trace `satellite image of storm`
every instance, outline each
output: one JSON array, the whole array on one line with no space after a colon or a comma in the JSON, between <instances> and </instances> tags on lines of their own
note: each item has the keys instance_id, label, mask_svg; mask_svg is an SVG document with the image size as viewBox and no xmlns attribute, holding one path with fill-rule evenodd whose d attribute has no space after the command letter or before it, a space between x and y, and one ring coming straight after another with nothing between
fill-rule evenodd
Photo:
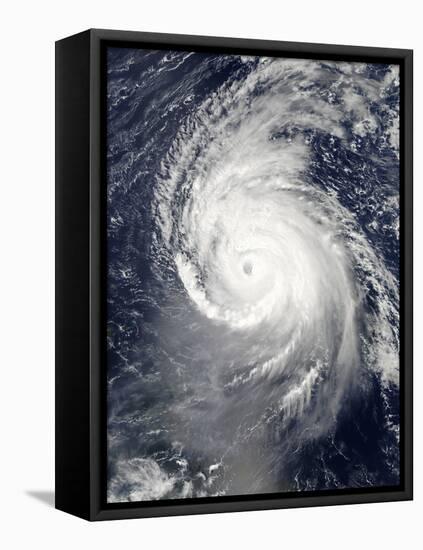
<instances>
[{"instance_id":1,"label":"satellite image of storm","mask_svg":"<svg viewBox=\"0 0 423 550\"><path fill-rule=\"evenodd\" d=\"M111 503L387 487L400 484L399 306L399 68L395 65L112 47L107 48L107 501Z\"/></svg>"}]
</instances>

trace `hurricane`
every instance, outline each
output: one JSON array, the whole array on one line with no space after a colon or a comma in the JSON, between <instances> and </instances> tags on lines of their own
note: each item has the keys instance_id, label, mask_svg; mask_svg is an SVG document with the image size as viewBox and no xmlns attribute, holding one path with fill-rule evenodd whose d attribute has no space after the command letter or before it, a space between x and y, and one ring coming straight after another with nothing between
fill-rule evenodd
<instances>
[{"instance_id":1,"label":"hurricane","mask_svg":"<svg viewBox=\"0 0 423 550\"><path fill-rule=\"evenodd\" d=\"M396 65L110 48L108 67L108 501L115 502L389 486L399 484L399 74Z\"/></svg>"}]
</instances>

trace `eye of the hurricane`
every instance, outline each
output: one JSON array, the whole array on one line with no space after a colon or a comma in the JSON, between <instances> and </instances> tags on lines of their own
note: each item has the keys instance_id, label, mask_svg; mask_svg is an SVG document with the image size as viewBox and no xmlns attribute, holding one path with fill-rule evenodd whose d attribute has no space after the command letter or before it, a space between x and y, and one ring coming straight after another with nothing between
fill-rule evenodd
<instances>
[{"instance_id":1,"label":"eye of the hurricane","mask_svg":"<svg viewBox=\"0 0 423 550\"><path fill-rule=\"evenodd\" d=\"M249 261L245 261L243 265L243 269L244 273L248 276L251 276L253 271L253 266L251 262Z\"/></svg>"}]
</instances>

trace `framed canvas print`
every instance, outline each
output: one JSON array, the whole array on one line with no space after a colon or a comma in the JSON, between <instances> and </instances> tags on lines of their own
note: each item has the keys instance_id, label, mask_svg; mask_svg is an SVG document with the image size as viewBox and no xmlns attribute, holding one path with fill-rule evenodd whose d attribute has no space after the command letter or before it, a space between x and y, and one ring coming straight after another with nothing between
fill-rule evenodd
<instances>
[{"instance_id":1,"label":"framed canvas print","mask_svg":"<svg viewBox=\"0 0 423 550\"><path fill-rule=\"evenodd\" d=\"M412 51L404 50L92 30L56 42L56 507L62 510L92 520L402 500L412 499Z\"/></svg>"}]
</instances>

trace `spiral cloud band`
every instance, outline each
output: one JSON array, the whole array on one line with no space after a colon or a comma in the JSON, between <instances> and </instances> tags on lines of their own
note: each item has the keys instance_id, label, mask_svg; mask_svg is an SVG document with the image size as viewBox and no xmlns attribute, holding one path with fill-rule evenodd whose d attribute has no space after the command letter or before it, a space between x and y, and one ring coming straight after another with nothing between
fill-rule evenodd
<instances>
[{"instance_id":1,"label":"spiral cloud band","mask_svg":"<svg viewBox=\"0 0 423 550\"><path fill-rule=\"evenodd\" d=\"M109 252L108 315L108 390L109 502L397 484L399 468L398 253L399 239L398 132L399 90L397 66L117 49L108 54L108 248Z\"/></svg>"}]
</instances>

